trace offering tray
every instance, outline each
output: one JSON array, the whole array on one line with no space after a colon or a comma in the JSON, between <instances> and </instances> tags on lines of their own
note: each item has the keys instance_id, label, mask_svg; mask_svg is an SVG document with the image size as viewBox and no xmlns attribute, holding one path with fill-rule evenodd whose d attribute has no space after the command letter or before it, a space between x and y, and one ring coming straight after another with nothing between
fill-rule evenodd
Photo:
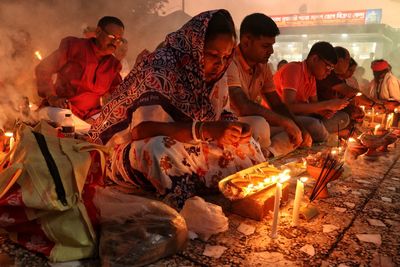
<instances>
[{"instance_id":1,"label":"offering tray","mask_svg":"<svg viewBox=\"0 0 400 267\"><path fill-rule=\"evenodd\" d=\"M277 181L280 174L282 175L283 171L268 163L267 161L263 163L259 164L243 170L229 176L223 179L219 183L219 189L224 196L229 200L233 201L245 198L265 190L271 187L274 187ZM285 175L289 173L288 169L285 173Z\"/></svg>"}]
</instances>

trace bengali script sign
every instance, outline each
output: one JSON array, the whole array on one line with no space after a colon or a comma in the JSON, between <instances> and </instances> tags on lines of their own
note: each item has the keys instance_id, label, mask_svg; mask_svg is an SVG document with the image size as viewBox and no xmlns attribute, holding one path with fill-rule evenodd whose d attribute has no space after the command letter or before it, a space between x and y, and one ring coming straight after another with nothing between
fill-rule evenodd
<instances>
[{"instance_id":1,"label":"bengali script sign","mask_svg":"<svg viewBox=\"0 0 400 267\"><path fill-rule=\"evenodd\" d=\"M276 23L280 27L308 26L321 25L328 25L351 24L365 24L380 23L382 15L382 9L371 9L369 10L343 11L322 12L318 13L296 14L284 15L270 16Z\"/></svg>"}]
</instances>

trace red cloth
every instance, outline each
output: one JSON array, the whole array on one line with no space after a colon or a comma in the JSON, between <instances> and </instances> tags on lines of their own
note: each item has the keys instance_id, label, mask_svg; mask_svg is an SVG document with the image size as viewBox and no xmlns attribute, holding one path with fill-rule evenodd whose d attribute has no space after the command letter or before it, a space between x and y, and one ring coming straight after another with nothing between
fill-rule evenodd
<instances>
[{"instance_id":1,"label":"red cloth","mask_svg":"<svg viewBox=\"0 0 400 267\"><path fill-rule=\"evenodd\" d=\"M62 40L58 49L44 59L36 68L36 75L39 95L43 97L47 95L52 94L69 99L72 106L72 112L80 118L85 119L100 111L100 97L106 93L111 91L121 83L122 79L119 73L122 67L119 61L112 55L108 55L98 59L95 54L97 48L95 45L95 39L88 39L72 37L67 37ZM57 72L57 79L54 85L51 76Z\"/></svg>"},{"instance_id":2,"label":"red cloth","mask_svg":"<svg viewBox=\"0 0 400 267\"><path fill-rule=\"evenodd\" d=\"M308 103L310 98L317 95L316 85L316 81L315 79L308 70L306 63L306 60L302 62L291 62L285 65L275 73L274 77L274 81L277 93L283 98L283 89L290 89L296 91L296 101L300 103Z\"/></svg>"},{"instance_id":3,"label":"red cloth","mask_svg":"<svg viewBox=\"0 0 400 267\"><path fill-rule=\"evenodd\" d=\"M388 62L383 60L384 61L376 61L371 64L371 67L373 71L381 71L385 70L389 68L389 66Z\"/></svg>"}]
</instances>

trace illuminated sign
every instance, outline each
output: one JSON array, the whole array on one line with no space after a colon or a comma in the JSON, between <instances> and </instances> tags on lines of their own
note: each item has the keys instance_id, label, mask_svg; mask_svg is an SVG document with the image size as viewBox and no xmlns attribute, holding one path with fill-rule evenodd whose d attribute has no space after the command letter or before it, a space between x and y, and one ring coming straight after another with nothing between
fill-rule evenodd
<instances>
[{"instance_id":1,"label":"illuminated sign","mask_svg":"<svg viewBox=\"0 0 400 267\"><path fill-rule=\"evenodd\" d=\"M382 9L371 9L367 10L345 11L322 12L318 13L293 14L289 15L283 15L271 16L271 17L279 27L309 26L320 25L329 25L352 24L378 24L381 22L382 14Z\"/></svg>"}]
</instances>

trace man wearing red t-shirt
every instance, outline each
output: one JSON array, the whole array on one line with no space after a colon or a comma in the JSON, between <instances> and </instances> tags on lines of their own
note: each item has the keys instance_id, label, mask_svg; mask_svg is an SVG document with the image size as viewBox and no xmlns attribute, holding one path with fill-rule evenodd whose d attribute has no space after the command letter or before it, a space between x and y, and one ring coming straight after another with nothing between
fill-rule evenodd
<instances>
[{"instance_id":1,"label":"man wearing red t-shirt","mask_svg":"<svg viewBox=\"0 0 400 267\"><path fill-rule=\"evenodd\" d=\"M36 73L38 92L39 96L44 99L43 105L58 108L70 108L73 114L84 120L90 120L90 117L100 111L100 98L104 95L110 93L122 80L119 73L121 69L121 64L113 55L117 47L121 44L124 31L124 25L118 18L107 16L99 20L96 30L96 37L88 39L84 38L68 37L63 39L60 44L59 48L43 60L36 68ZM53 83L52 74L58 74L55 83Z\"/></svg>"},{"instance_id":2,"label":"man wearing red t-shirt","mask_svg":"<svg viewBox=\"0 0 400 267\"><path fill-rule=\"evenodd\" d=\"M276 89L282 100L296 116L296 119L302 123L313 138L313 141L319 142L326 141L330 133L337 131L338 127L341 129L345 128L349 122L349 118L347 114L343 112L338 112L349 104L348 100L340 99L335 99L323 101L318 101L316 87L316 80L324 79L333 70L337 60L336 52L330 43L326 42L317 42L312 47L306 59L302 62L291 62L282 67L274 76L274 81Z\"/></svg>"}]
</instances>

